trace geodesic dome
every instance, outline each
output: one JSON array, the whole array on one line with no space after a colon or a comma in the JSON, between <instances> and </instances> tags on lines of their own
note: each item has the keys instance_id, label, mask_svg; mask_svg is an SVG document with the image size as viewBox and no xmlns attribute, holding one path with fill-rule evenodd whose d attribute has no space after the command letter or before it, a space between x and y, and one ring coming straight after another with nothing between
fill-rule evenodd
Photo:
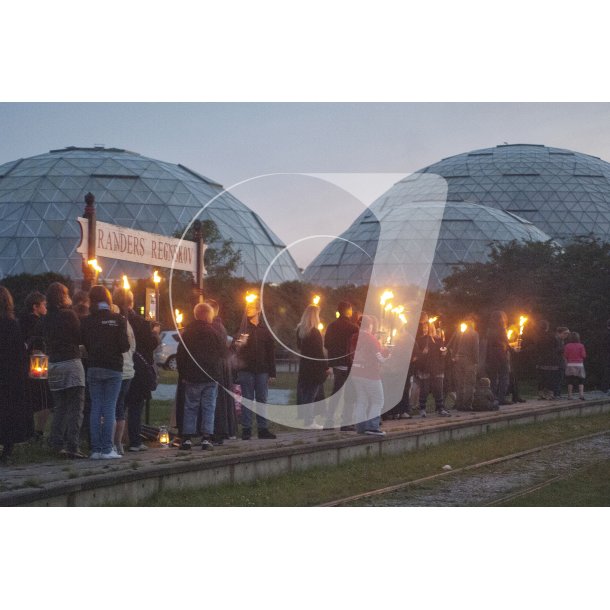
<instances>
[{"instance_id":1,"label":"geodesic dome","mask_svg":"<svg viewBox=\"0 0 610 610\"><path fill-rule=\"evenodd\" d=\"M412 283L435 290L442 288L442 281L460 263L484 262L488 258L491 245L516 241L547 241L551 238L529 222L510 213L474 204L459 202L423 202L419 204L409 203L406 210L398 189L400 182L381 198L382 204L372 206L376 211L367 210L337 239L328 244L304 272L304 280L320 285L337 286L349 284L362 285L369 284L373 259L377 256L376 282L388 286L398 286ZM385 224L385 243L380 241L379 220ZM378 255L377 250L380 243L384 246ZM429 241L438 239L431 247Z\"/></svg>"},{"instance_id":2,"label":"geodesic dome","mask_svg":"<svg viewBox=\"0 0 610 610\"><path fill-rule=\"evenodd\" d=\"M556 240L566 242L578 236L594 235L604 240L610 240L610 164L596 157L564 149L530 144L506 144L491 148L476 150L446 158L417 172L435 174L444 177L448 185L447 200L474 203L503 210L519 216L529 221Z\"/></svg>"},{"instance_id":3,"label":"geodesic dome","mask_svg":"<svg viewBox=\"0 0 610 610\"><path fill-rule=\"evenodd\" d=\"M399 278L410 265L431 265L430 288L441 288L441 280L450 274L456 264L487 261L490 245L515 240L545 241L551 238L559 243L565 243L577 237L592 235L606 241L610 240L610 164L598 158L569 150L529 144L515 144L477 150L446 158L415 173L400 182L370 206L339 239L331 242L306 269L304 277L307 281L334 286L351 283L364 285L369 281L372 260L379 238L378 217L380 212L389 207L397 211L409 203L409 214L398 223L411 241L420 239L424 233L413 232L415 226L424 227L434 221L438 224L439 202L424 202L430 195L431 183L416 177L442 178L446 185L446 206L440 227L433 263L410 248L407 256L405 240L398 233L394 242L386 251L385 276ZM359 245L367 254L343 240L348 239ZM405 182L409 182L409 190L400 192ZM412 207L419 200L422 205ZM421 278L426 274L422 266Z\"/></svg>"},{"instance_id":4,"label":"geodesic dome","mask_svg":"<svg viewBox=\"0 0 610 610\"><path fill-rule=\"evenodd\" d=\"M80 239L80 230L75 218L83 214L85 193L92 192L96 197L97 218L101 221L169 236L178 230L183 230L205 204L220 194L198 217L202 220L210 219L215 222L223 239L232 239L235 249L241 251L242 261L235 274L251 281L261 280L268 266L284 245L258 215L215 182L186 167L149 158L122 149L98 147L92 148L70 147L0 165L0 277L22 273L40 273L51 271L77 278L82 276L80 255L75 252ZM111 259L102 259L103 278L117 279L123 272L134 278L150 276L150 267ZM299 279L301 274L291 256L287 254L278 259L267 277L271 283Z\"/></svg>"}]
</instances>

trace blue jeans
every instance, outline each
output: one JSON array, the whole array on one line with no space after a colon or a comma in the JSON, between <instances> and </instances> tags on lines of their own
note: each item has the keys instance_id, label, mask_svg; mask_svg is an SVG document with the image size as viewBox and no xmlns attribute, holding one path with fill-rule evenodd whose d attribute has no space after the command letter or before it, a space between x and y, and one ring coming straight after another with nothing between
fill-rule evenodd
<instances>
[{"instance_id":1,"label":"blue jeans","mask_svg":"<svg viewBox=\"0 0 610 610\"><path fill-rule=\"evenodd\" d=\"M184 436L197 434L197 424L199 416L201 415L200 428L200 433L205 436L211 436L214 432L214 419L218 387L217 382L206 382L200 383L184 382L185 394L184 410L182 432Z\"/></svg>"},{"instance_id":2,"label":"blue jeans","mask_svg":"<svg viewBox=\"0 0 610 610\"><path fill-rule=\"evenodd\" d=\"M254 373L247 371L239 371L237 375L237 380L241 388L242 397L251 400L255 400L258 404L267 403L268 389L268 373ZM244 429L252 429L252 411L243 405L242 406L241 424ZM258 430L268 429L268 422L265 417L257 413L256 418Z\"/></svg>"},{"instance_id":3,"label":"blue jeans","mask_svg":"<svg viewBox=\"0 0 610 610\"><path fill-rule=\"evenodd\" d=\"M375 380L354 376L353 379L356 396L355 401L354 413L357 421L356 426L357 432L362 433L368 430L378 431L380 427L381 412L384 404L384 399L383 388L381 380Z\"/></svg>"},{"instance_id":4,"label":"blue jeans","mask_svg":"<svg viewBox=\"0 0 610 610\"><path fill-rule=\"evenodd\" d=\"M87 381L91 400L90 423L91 449L93 453L101 453L106 454L112 452L116 404L120 392L122 380L122 372L102 368L92 367L87 370Z\"/></svg>"}]
</instances>

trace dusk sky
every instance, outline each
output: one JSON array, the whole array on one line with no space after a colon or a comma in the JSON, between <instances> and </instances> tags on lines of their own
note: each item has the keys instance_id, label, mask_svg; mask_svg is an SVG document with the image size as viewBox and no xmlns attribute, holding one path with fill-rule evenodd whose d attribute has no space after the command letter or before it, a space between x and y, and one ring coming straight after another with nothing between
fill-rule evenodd
<instances>
[{"instance_id":1,"label":"dusk sky","mask_svg":"<svg viewBox=\"0 0 610 610\"><path fill-rule=\"evenodd\" d=\"M102 146L123 148L168 162L181 163L228 187L242 180L269 173L365 172L386 172L403 175L446 157L473 149L508 143L533 143L568 148L610 160L610 104L260 104L250 103L218 104L0 104L0 163L68 146ZM261 215L285 243L318 233L339 234L348 227L362 208L362 204L339 189L308 178L291 176L262 179L237 188L233 194ZM327 239L309 241L292 252L300 266L305 266L320 250Z\"/></svg>"}]
</instances>

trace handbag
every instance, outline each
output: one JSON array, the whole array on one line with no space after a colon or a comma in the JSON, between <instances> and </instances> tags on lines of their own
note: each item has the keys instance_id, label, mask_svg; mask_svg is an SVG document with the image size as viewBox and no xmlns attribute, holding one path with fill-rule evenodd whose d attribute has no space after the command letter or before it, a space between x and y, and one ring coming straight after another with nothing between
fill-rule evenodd
<instances>
[{"instance_id":1,"label":"handbag","mask_svg":"<svg viewBox=\"0 0 610 610\"><path fill-rule=\"evenodd\" d=\"M157 371L154 365L148 362L139 352L135 351L133 354L134 370L135 374L141 382L143 389L151 392L157 389L158 383L158 378Z\"/></svg>"}]
</instances>

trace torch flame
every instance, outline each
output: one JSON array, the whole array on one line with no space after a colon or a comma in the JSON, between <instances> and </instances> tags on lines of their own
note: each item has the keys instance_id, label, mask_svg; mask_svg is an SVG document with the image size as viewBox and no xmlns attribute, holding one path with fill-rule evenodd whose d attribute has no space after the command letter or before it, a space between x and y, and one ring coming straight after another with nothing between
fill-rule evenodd
<instances>
[{"instance_id":1,"label":"torch flame","mask_svg":"<svg viewBox=\"0 0 610 610\"><path fill-rule=\"evenodd\" d=\"M157 270L154 270L153 277L153 281L155 284L159 284L161 280L161 278Z\"/></svg>"},{"instance_id":2,"label":"torch flame","mask_svg":"<svg viewBox=\"0 0 610 610\"><path fill-rule=\"evenodd\" d=\"M318 306L320 302L321 298L320 295L315 295L312 300L312 304L315 306Z\"/></svg>"},{"instance_id":3,"label":"torch flame","mask_svg":"<svg viewBox=\"0 0 610 610\"><path fill-rule=\"evenodd\" d=\"M407 318L405 314L404 313L400 313L398 317L403 324L407 324Z\"/></svg>"},{"instance_id":4,"label":"torch flame","mask_svg":"<svg viewBox=\"0 0 610 610\"><path fill-rule=\"evenodd\" d=\"M388 303L385 307L385 311L389 311L392 310L393 307L392 303Z\"/></svg>"},{"instance_id":5,"label":"torch flame","mask_svg":"<svg viewBox=\"0 0 610 610\"><path fill-rule=\"evenodd\" d=\"M245 299L246 303L250 304L257 300L258 296L257 295L252 293L248 293L247 295L246 293Z\"/></svg>"},{"instance_id":6,"label":"torch flame","mask_svg":"<svg viewBox=\"0 0 610 610\"><path fill-rule=\"evenodd\" d=\"M465 333L468 327L469 326L465 323L463 321L460 325L460 331L461 333Z\"/></svg>"},{"instance_id":7,"label":"torch flame","mask_svg":"<svg viewBox=\"0 0 610 610\"><path fill-rule=\"evenodd\" d=\"M317 327L319 331L322 331L324 328L324 324L320 322Z\"/></svg>"},{"instance_id":8,"label":"torch flame","mask_svg":"<svg viewBox=\"0 0 610 610\"><path fill-rule=\"evenodd\" d=\"M524 316L520 316L519 321L519 335L521 335L523 334L523 330L525 325L528 320L528 318Z\"/></svg>"},{"instance_id":9,"label":"torch flame","mask_svg":"<svg viewBox=\"0 0 610 610\"><path fill-rule=\"evenodd\" d=\"M428 322L431 324L437 321L438 320L438 316L435 316L430 318L429 317Z\"/></svg>"},{"instance_id":10,"label":"torch flame","mask_svg":"<svg viewBox=\"0 0 610 610\"><path fill-rule=\"evenodd\" d=\"M130 284L127 275L123 275L122 277L123 283L123 288L127 290L131 289L130 288Z\"/></svg>"},{"instance_id":11,"label":"torch flame","mask_svg":"<svg viewBox=\"0 0 610 610\"><path fill-rule=\"evenodd\" d=\"M394 298L394 294L391 291L387 290L386 291L385 290L381 296L380 301L380 305L384 306L388 300Z\"/></svg>"},{"instance_id":12,"label":"torch flame","mask_svg":"<svg viewBox=\"0 0 610 610\"><path fill-rule=\"evenodd\" d=\"M175 312L175 319L176 323L178 326L181 325L181 324L183 320L183 313L177 308L176 308L174 314Z\"/></svg>"},{"instance_id":13,"label":"torch flame","mask_svg":"<svg viewBox=\"0 0 610 610\"><path fill-rule=\"evenodd\" d=\"M509 329L507 332L507 338L510 340L514 332L514 330L513 329Z\"/></svg>"},{"instance_id":14,"label":"torch flame","mask_svg":"<svg viewBox=\"0 0 610 610\"><path fill-rule=\"evenodd\" d=\"M101 273L102 269L99 265L97 259L92 259L88 261L88 265L92 267L97 273Z\"/></svg>"}]
</instances>

